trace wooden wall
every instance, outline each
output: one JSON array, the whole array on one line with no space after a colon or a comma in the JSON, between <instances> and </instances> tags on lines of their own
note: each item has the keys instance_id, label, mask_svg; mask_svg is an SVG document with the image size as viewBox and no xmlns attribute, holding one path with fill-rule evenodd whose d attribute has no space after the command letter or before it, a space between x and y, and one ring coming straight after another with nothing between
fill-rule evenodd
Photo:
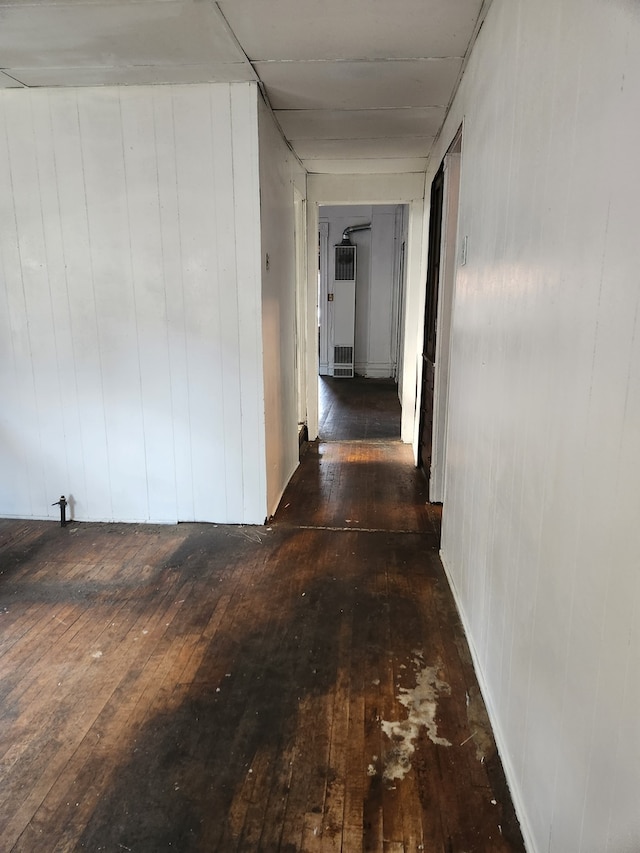
<instances>
[{"instance_id":1,"label":"wooden wall","mask_svg":"<svg viewBox=\"0 0 640 853\"><path fill-rule=\"evenodd\" d=\"M511 786L532 853L617 853L640 850L640 738L636 716L640 700L640 311L638 216L640 185L640 15L633 2L494 0L431 163L428 183L464 119L458 240L467 237L467 264L458 268L454 295L442 553L465 622Z\"/></svg>"},{"instance_id":2,"label":"wooden wall","mask_svg":"<svg viewBox=\"0 0 640 853\"><path fill-rule=\"evenodd\" d=\"M0 91L0 270L0 513L5 516L48 517L58 512L49 505L63 493L72 496L75 518L96 520L262 522L266 509L261 323L257 125L257 92L253 84L213 85Z\"/></svg>"},{"instance_id":3,"label":"wooden wall","mask_svg":"<svg viewBox=\"0 0 640 853\"><path fill-rule=\"evenodd\" d=\"M305 364L297 364L296 345L297 276L295 238L294 187L303 198L306 194L306 173L285 143L266 105L260 100L258 114L259 126L262 263L262 332L263 340L265 445L268 515L274 513L284 489L299 462L298 423L298 370L305 372ZM299 268L304 269L305 258Z\"/></svg>"}]
</instances>

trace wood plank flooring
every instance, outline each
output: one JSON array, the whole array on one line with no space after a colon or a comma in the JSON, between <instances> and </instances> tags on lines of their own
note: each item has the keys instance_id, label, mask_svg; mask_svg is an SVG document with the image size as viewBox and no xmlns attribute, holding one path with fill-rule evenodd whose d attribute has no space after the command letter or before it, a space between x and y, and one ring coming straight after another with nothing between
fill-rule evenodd
<instances>
[{"instance_id":1,"label":"wood plank flooring","mask_svg":"<svg viewBox=\"0 0 640 853\"><path fill-rule=\"evenodd\" d=\"M427 505L427 482L413 466L411 446L396 441L350 442L313 442L306 450L303 461L290 482L277 513L278 523L305 526L423 533L439 539L441 507Z\"/></svg>"},{"instance_id":2,"label":"wood plank flooring","mask_svg":"<svg viewBox=\"0 0 640 853\"><path fill-rule=\"evenodd\" d=\"M480 853L524 850L458 617L438 557L439 509L425 505L421 474L412 467L400 442L312 444L272 523L264 528L185 524L172 527L0 521L0 850L27 853L80 850L145 853L207 851L299 851Z\"/></svg>"},{"instance_id":3,"label":"wood plank flooring","mask_svg":"<svg viewBox=\"0 0 640 853\"><path fill-rule=\"evenodd\" d=\"M397 386L391 379L369 379L356 376L348 379L325 377L319 377L319 436L323 441L400 439L401 415Z\"/></svg>"}]
</instances>

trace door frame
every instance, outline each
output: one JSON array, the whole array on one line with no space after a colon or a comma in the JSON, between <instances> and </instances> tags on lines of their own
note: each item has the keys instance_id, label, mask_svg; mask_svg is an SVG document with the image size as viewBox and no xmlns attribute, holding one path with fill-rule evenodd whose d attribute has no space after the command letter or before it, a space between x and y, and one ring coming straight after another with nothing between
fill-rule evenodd
<instances>
[{"instance_id":1,"label":"door frame","mask_svg":"<svg viewBox=\"0 0 640 853\"><path fill-rule=\"evenodd\" d=\"M426 392L432 395L432 418L429 469L425 473L429 482L429 502L442 503L445 499L451 335L453 320L456 272L458 264L458 227L462 148L462 130L461 126L448 150L435 177L432 187L440 177L442 181L442 196L438 222L430 217L429 232L430 236L425 313L425 332L423 352L423 370L427 369L427 376L422 376L420 410L421 415L419 433L421 443L424 427L423 417L429 403L424 399ZM433 357L432 387L429 387L429 356ZM429 302L429 286L435 279L436 291ZM438 237L438 245L432 247L432 239ZM439 234L432 233L432 221L434 231L439 230ZM428 311L435 311L435 316L430 316ZM417 457L420 464L421 447Z\"/></svg>"},{"instance_id":2,"label":"door frame","mask_svg":"<svg viewBox=\"0 0 640 853\"><path fill-rule=\"evenodd\" d=\"M429 500L433 502L444 502L445 497L448 413L450 378L450 356L456 274L458 262L458 220L461 164L461 135L458 150L450 150L444 158L444 188L440 283L437 314L438 324L436 339L436 358L431 475Z\"/></svg>"},{"instance_id":3,"label":"door frame","mask_svg":"<svg viewBox=\"0 0 640 853\"><path fill-rule=\"evenodd\" d=\"M306 426L308 417L307 408L307 329L306 325L307 307L307 293L306 278L307 256L306 207L306 200L302 193L294 185L294 223L295 257L296 302L295 311L295 340L297 411L298 427L299 431Z\"/></svg>"},{"instance_id":4,"label":"door frame","mask_svg":"<svg viewBox=\"0 0 640 853\"><path fill-rule=\"evenodd\" d=\"M399 391L401 395L402 413L401 440L406 443L414 443L416 431L416 407L419 389L417 383L421 320L420 305L423 293L425 264L424 241L425 202L424 197L424 175L419 173L394 175L309 175L307 179L307 288L307 407L309 438L313 441L318 435L318 377L319 359L318 336L318 251L311 248L317 246L319 221L319 206L331 205L406 204L408 212L406 258L406 281L404 315L403 320L405 328L402 381Z\"/></svg>"},{"instance_id":5,"label":"door frame","mask_svg":"<svg viewBox=\"0 0 640 853\"><path fill-rule=\"evenodd\" d=\"M437 324L442 242L444 197L444 163L442 163L432 181L430 195L428 238L428 257L426 281L422 355L422 368L418 448L418 466L422 468L430 486L433 449ZM428 498L432 500L431 493Z\"/></svg>"}]
</instances>

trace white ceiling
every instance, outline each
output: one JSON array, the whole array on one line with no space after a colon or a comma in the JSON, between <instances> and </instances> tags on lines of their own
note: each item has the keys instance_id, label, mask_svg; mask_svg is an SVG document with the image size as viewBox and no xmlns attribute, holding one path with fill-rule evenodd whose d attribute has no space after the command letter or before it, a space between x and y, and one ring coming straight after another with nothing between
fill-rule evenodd
<instances>
[{"instance_id":1,"label":"white ceiling","mask_svg":"<svg viewBox=\"0 0 640 853\"><path fill-rule=\"evenodd\" d=\"M287 139L309 172L346 173L405 172L424 171L432 144L441 126L467 54L491 0L149 0L147 0L0 0L0 87L81 86L259 80Z\"/></svg>"}]
</instances>

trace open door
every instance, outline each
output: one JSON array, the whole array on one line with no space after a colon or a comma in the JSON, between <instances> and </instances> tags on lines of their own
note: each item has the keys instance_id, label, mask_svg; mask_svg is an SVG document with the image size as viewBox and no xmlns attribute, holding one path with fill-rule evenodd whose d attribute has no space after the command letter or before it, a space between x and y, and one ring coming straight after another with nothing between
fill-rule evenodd
<instances>
[{"instance_id":1,"label":"open door","mask_svg":"<svg viewBox=\"0 0 640 853\"><path fill-rule=\"evenodd\" d=\"M444 186L444 167L441 166L433 181L431 189L427 272L423 353L418 462L429 481L431 475L432 445L433 427L437 314L440 264Z\"/></svg>"}]
</instances>

